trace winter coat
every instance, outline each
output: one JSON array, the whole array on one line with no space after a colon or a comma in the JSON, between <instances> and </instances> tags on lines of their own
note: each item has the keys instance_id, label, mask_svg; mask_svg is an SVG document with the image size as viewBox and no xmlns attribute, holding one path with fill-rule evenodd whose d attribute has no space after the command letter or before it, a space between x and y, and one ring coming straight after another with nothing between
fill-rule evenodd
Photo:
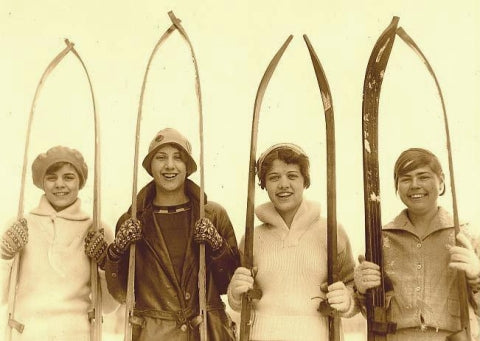
<instances>
[{"instance_id":1,"label":"winter coat","mask_svg":"<svg viewBox=\"0 0 480 341\"><path fill-rule=\"evenodd\" d=\"M84 251L84 239L88 230L92 226L92 221L86 213L81 210L81 202L78 198L75 203L61 211L57 212L43 194L38 207L26 216L29 234L29 239L25 248L21 251L15 305L15 320L25 325L21 335L16 329L12 329L12 340L53 340L86 341L90 340L90 329L88 317L88 312L92 309L90 279L90 261ZM103 304L103 313L109 313L119 306L107 291L104 272L100 270L100 283L102 288ZM2 260L2 278L4 289L3 302L7 300L9 274L13 260Z\"/></svg>"},{"instance_id":2,"label":"winter coat","mask_svg":"<svg viewBox=\"0 0 480 341\"><path fill-rule=\"evenodd\" d=\"M457 271L448 267L450 260L449 248L455 245L455 233L452 216L444 209L440 207L431 225L431 229L424 235L420 236L408 217L407 210L403 210L394 220L383 227L382 235L383 239L383 254L384 270L389 282L385 296L388 320L397 324L397 334L388 336L388 340L420 340L422 336L427 340L427 333L432 334L428 340L445 340L446 336L460 329L460 309L458 297L458 286L456 278ZM480 240L472 234L467 225L462 225L461 229L471 241L473 246L477 248L476 252L480 251ZM478 336L478 319L475 315L473 307L470 307L470 323L473 334ZM479 315L478 306L480 300L480 293L469 292L470 300ZM365 306L365 297L360 294L361 304Z\"/></svg>"},{"instance_id":3,"label":"winter coat","mask_svg":"<svg viewBox=\"0 0 480 341\"><path fill-rule=\"evenodd\" d=\"M170 260L167 246L162 234L156 229L152 203L155 196L155 182L151 182L140 191L137 197L137 217L142 223L143 238L136 243L135 282L135 320L133 334L134 340L199 340L198 318L199 313L198 290L199 247L192 239L193 224L199 217L199 187L187 178L186 183L186 193L192 204L192 217L183 268L182 277L178 280L173 266ZM223 247L213 255L206 246L207 286L207 305L208 339L222 341L234 340L233 325L225 310L225 306L220 297L221 294L225 294L231 277L234 271L239 265L239 254L233 228L226 212L220 205L205 200L205 216L210 219L224 240ZM120 303L125 301L127 284L129 251L117 263L108 257L106 264L107 281L110 292ZM130 216L128 212L118 220L117 231L123 221Z\"/></svg>"},{"instance_id":4,"label":"winter coat","mask_svg":"<svg viewBox=\"0 0 480 341\"><path fill-rule=\"evenodd\" d=\"M258 301L254 301L253 310L254 321L250 335L252 340L328 340L328 319L317 311L321 299L325 299L325 294L320 289L321 284L327 283L327 226L326 219L321 217L319 204L304 199L295 215L289 229L271 202L258 206L255 213L263 224L255 228L253 248L253 266L258 269L255 278L255 284L264 294ZM338 251L337 262L339 271L338 278L343 281L351 293L349 310L340 316L349 318L358 312L353 292L353 271L355 266L348 238L343 228L338 225ZM229 290L228 299L233 310L240 311L242 301L236 301ZM244 241L242 241L239 247L242 251Z\"/></svg>"}]
</instances>

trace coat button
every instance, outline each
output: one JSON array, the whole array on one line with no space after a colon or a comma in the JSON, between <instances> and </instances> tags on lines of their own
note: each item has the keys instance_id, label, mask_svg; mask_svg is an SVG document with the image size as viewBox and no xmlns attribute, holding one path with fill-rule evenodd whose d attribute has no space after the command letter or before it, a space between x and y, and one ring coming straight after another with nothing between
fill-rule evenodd
<instances>
[{"instance_id":1,"label":"coat button","mask_svg":"<svg viewBox=\"0 0 480 341\"><path fill-rule=\"evenodd\" d=\"M191 296L190 293L186 292L185 295L185 299L188 300L192 297Z\"/></svg>"},{"instance_id":2,"label":"coat button","mask_svg":"<svg viewBox=\"0 0 480 341\"><path fill-rule=\"evenodd\" d=\"M181 331L186 332L187 328L187 326L188 325L184 324L180 327Z\"/></svg>"},{"instance_id":3,"label":"coat button","mask_svg":"<svg viewBox=\"0 0 480 341\"><path fill-rule=\"evenodd\" d=\"M421 248L422 246L422 244L421 243L417 243L416 246L417 248Z\"/></svg>"},{"instance_id":4,"label":"coat button","mask_svg":"<svg viewBox=\"0 0 480 341\"><path fill-rule=\"evenodd\" d=\"M416 287L415 289L418 293L421 289L420 287Z\"/></svg>"},{"instance_id":5,"label":"coat button","mask_svg":"<svg viewBox=\"0 0 480 341\"><path fill-rule=\"evenodd\" d=\"M117 276L117 274L116 273L112 273L111 276L112 278L116 278Z\"/></svg>"},{"instance_id":6,"label":"coat button","mask_svg":"<svg viewBox=\"0 0 480 341\"><path fill-rule=\"evenodd\" d=\"M417 264L417 268L419 271L422 267L422 265L421 264Z\"/></svg>"}]
</instances>

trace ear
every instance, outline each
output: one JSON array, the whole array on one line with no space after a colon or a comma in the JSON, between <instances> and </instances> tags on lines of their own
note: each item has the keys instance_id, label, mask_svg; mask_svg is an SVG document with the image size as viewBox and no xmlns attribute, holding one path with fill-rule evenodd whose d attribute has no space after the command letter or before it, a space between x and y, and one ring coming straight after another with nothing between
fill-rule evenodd
<instances>
[{"instance_id":1,"label":"ear","mask_svg":"<svg viewBox=\"0 0 480 341\"><path fill-rule=\"evenodd\" d=\"M440 196L444 194L446 189L445 188L445 177L443 173L442 173L440 177L439 178L439 190Z\"/></svg>"}]
</instances>

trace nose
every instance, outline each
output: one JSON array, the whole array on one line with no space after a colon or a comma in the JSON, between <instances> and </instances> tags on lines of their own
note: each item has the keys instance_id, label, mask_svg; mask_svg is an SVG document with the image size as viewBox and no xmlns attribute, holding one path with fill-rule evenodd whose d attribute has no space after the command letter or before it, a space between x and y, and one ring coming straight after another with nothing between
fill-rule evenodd
<instances>
[{"instance_id":1,"label":"nose","mask_svg":"<svg viewBox=\"0 0 480 341\"><path fill-rule=\"evenodd\" d=\"M288 188L289 184L289 182L286 176L281 176L279 181L278 186L283 189L284 188Z\"/></svg>"},{"instance_id":2,"label":"nose","mask_svg":"<svg viewBox=\"0 0 480 341\"><path fill-rule=\"evenodd\" d=\"M417 188L421 187L419 185L419 181L415 176L412 180L411 185L412 188Z\"/></svg>"},{"instance_id":3,"label":"nose","mask_svg":"<svg viewBox=\"0 0 480 341\"><path fill-rule=\"evenodd\" d=\"M174 162L173 157L168 157L167 159L166 166L165 164L166 168L171 169L174 167Z\"/></svg>"},{"instance_id":4,"label":"nose","mask_svg":"<svg viewBox=\"0 0 480 341\"><path fill-rule=\"evenodd\" d=\"M55 181L55 187L60 188L58 187L63 187L64 185L64 181L62 177L58 177Z\"/></svg>"}]
</instances>

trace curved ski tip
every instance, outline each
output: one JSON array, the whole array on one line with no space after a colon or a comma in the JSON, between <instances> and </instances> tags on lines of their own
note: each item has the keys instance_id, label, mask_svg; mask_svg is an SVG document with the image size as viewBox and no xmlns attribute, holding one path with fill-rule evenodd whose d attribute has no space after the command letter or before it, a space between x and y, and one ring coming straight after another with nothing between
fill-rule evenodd
<instances>
[{"instance_id":1,"label":"curved ski tip","mask_svg":"<svg viewBox=\"0 0 480 341\"><path fill-rule=\"evenodd\" d=\"M64 41L65 43L70 49L73 48L75 44L71 42L68 38L65 38Z\"/></svg>"},{"instance_id":2,"label":"curved ski tip","mask_svg":"<svg viewBox=\"0 0 480 341\"><path fill-rule=\"evenodd\" d=\"M290 42L293 38L293 34L290 34L286 40L285 44L286 43L290 43Z\"/></svg>"},{"instance_id":3,"label":"curved ski tip","mask_svg":"<svg viewBox=\"0 0 480 341\"><path fill-rule=\"evenodd\" d=\"M171 9L168 13L168 15L170 18L173 24L178 24L182 21L176 17L172 10Z\"/></svg>"},{"instance_id":4,"label":"curved ski tip","mask_svg":"<svg viewBox=\"0 0 480 341\"><path fill-rule=\"evenodd\" d=\"M400 19L398 16L393 16L391 24L393 24L397 25Z\"/></svg>"}]
</instances>

